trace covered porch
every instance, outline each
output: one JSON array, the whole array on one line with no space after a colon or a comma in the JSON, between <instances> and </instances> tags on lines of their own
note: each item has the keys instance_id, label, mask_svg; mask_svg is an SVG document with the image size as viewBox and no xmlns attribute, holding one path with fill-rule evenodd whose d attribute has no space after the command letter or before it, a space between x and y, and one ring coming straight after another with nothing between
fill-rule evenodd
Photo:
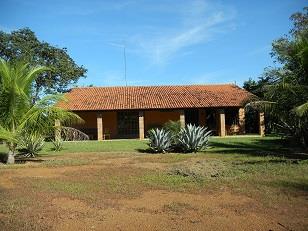
<instances>
[{"instance_id":1,"label":"covered porch","mask_svg":"<svg viewBox=\"0 0 308 231\"><path fill-rule=\"evenodd\" d=\"M148 130L152 128L161 127L170 120L176 121L180 121L182 128L187 124L193 124L207 127L214 132L212 134L223 137L229 135L241 135L245 134L245 112L244 108L232 107L228 107L224 108L201 108L179 109L166 109L144 110L124 110L102 111L75 111L84 121L84 123L74 126L89 135L91 140L120 139L137 139L135 138L143 139L145 138ZM258 119L258 131L255 132L260 134L259 135L264 136L265 127L264 126L264 114L259 112Z\"/></svg>"}]
</instances>

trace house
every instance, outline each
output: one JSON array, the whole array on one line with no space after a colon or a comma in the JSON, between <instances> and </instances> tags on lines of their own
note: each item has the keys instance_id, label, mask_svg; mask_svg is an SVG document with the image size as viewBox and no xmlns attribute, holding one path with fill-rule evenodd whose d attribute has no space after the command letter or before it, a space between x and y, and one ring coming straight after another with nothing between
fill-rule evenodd
<instances>
[{"instance_id":1,"label":"house","mask_svg":"<svg viewBox=\"0 0 308 231\"><path fill-rule=\"evenodd\" d=\"M160 127L169 120L180 121L182 127L189 123L205 126L212 130L215 135L223 136L234 133L239 134L245 134L245 116L244 105L253 95L245 90L233 84L225 84L221 85L194 85L172 86L130 86L108 87L86 87L74 88L66 94L66 102L60 102L59 106L72 111L79 115L84 121L83 125L82 123L74 126L89 135L91 139L103 140L103 139L126 138L137 138L144 139L148 130L154 127ZM259 113L259 121L257 121L260 135L264 135L264 113Z\"/></svg>"}]
</instances>

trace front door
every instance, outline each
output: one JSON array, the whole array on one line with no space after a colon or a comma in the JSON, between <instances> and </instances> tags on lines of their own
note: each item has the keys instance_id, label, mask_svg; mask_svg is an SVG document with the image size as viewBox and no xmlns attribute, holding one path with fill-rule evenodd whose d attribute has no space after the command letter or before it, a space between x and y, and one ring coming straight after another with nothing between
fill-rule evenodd
<instances>
[{"instance_id":1,"label":"front door","mask_svg":"<svg viewBox=\"0 0 308 231\"><path fill-rule=\"evenodd\" d=\"M138 121L139 115L138 111L119 111L117 115L117 121L118 137L121 138L138 138L139 136L139 123Z\"/></svg>"}]
</instances>

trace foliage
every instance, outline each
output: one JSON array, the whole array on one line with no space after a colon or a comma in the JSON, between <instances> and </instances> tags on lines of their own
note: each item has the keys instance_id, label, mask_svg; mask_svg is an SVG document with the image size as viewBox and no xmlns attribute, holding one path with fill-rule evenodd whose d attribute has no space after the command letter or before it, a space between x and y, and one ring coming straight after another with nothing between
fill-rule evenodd
<instances>
[{"instance_id":1,"label":"foliage","mask_svg":"<svg viewBox=\"0 0 308 231\"><path fill-rule=\"evenodd\" d=\"M170 132L172 139L172 144L175 145L177 144L178 135L181 129L181 126L180 121L175 121L169 120L169 121L165 123L163 127L165 130Z\"/></svg>"},{"instance_id":2,"label":"foliage","mask_svg":"<svg viewBox=\"0 0 308 231\"><path fill-rule=\"evenodd\" d=\"M57 136L56 136L52 143L53 143L54 148L52 149L57 152L58 152L62 150L63 148L63 143L64 143L62 138Z\"/></svg>"},{"instance_id":3,"label":"foliage","mask_svg":"<svg viewBox=\"0 0 308 231\"><path fill-rule=\"evenodd\" d=\"M209 136L210 138L211 131L207 130L207 128L199 126L189 124L180 130L178 141L180 146L183 151L188 153L191 152L196 152L205 148L208 146Z\"/></svg>"},{"instance_id":4,"label":"foliage","mask_svg":"<svg viewBox=\"0 0 308 231\"><path fill-rule=\"evenodd\" d=\"M285 136L289 137L305 146L308 144L308 55L308 8L304 8L304 12L295 13L291 16L294 26L289 35L276 40L272 44L272 49L271 56L276 60L274 61L280 64L277 68L266 68L263 74L258 81L250 80L244 83L244 88L259 96L259 101L252 103L254 107L267 113L271 117L268 121L267 127L272 127L274 132L279 133Z\"/></svg>"},{"instance_id":5,"label":"foliage","mask_svg":"<svg viewBox=\"0 0 308 231\"><path fill-rule=\"evenodd\" d=\"M17 30L10 33L6 33L0 30L0 58L13 62L22 60L24 62L30 63L31 67L38 66L44 66L48 67L50 71L43 71L39 73L37 78L35 79L33 95L33 100L36 101L41 93L47 94L66 91L68 86L77 82L80 77L84 77L87 70L82 66L78 66L70 56L69 56L66 48L58 48L53 46L46 42L39 41L34 32L27 28Z\"/></svg>"},{"instance_id":6,"label":"foliage","mask_svg":"<svg viewBox=\"0 0 308 231\"><path fill-rule=\"evenodd\" d=\"M158 153L164 153L170 150L171 149L172 141L172 136L171 136L169 131L164 130L166 129L161 129L155 128L157 129L150 129L148 132L149 142L149 146L152 151Z\"/></svg>"},{"instance_id":7,"label":"foliage","mask_svg":"<svg viewBox=\"0 0 308 231\"><path fill-rule=\"evenodd\" d=\"M27 157L33 157L38 154L39 151L41 151L45 143L44 142L44 138L42 135L38 134L23 134L19 139L18 146L20 147L20 151Z\"/></svg>"},{"instance_id":8,"label":"foliage","mask_svg":"<svg viewBox=\"0 0 308 231\"><path fill-rule=\"evenodd\" d=\"M174 121L170 120L164 124L164 129L165 129L171 133L172 135L176 135L180 132L181 128L181 126L180 121Z\"/></svg>"},{"instance_id":9,"label":"foliage","mask_svg":"<svg viewBox=\"0 0 308 231\"><path fill-rule=\"evenodd\" d=\"M77 122L81 120L76 114L57 107L54 105L60 100L64 98L62 96L56 95L47 96L33 104L31 99L32 91L32 84L38 75L48 69L44 67L39 67L33 68L28 64L7 62L0 59L1 98L0 105L0 138L6 142L9 148L8 162L14 162L14 157L19 137L23 134L38 134L42 136L47 136L53 133L54 127L54 121L57 119L63 123L68 123Z\"/></svg>"}]
</instances>

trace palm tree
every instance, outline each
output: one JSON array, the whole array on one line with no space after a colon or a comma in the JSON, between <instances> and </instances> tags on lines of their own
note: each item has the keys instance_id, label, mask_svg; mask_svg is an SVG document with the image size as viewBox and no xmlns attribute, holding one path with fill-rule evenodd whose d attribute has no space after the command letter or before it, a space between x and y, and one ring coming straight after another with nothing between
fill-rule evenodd
<instances>
[{"instance_id":1,"label":"palm tree","mask_svg":"<svg viewBox=\"0 0 308 231\"><path fill-rule=\"evenodd\" d=\"M25 134L30 135L35 134L46 135L50 134L54 128L54 121L57 119L62 122L75 122L81 119L77 115L55 106L57 101L61 100L61 96L48 96L39 101L34 104L31 101L32 85L35 79L40 73L49 70L45 67L31 67L26 63L11 63L0 59L0 140L4 140L9 149L7 161L10 164L15 162L15 155L18 142L21 136Z\"/></svg>"}]
</instances>

